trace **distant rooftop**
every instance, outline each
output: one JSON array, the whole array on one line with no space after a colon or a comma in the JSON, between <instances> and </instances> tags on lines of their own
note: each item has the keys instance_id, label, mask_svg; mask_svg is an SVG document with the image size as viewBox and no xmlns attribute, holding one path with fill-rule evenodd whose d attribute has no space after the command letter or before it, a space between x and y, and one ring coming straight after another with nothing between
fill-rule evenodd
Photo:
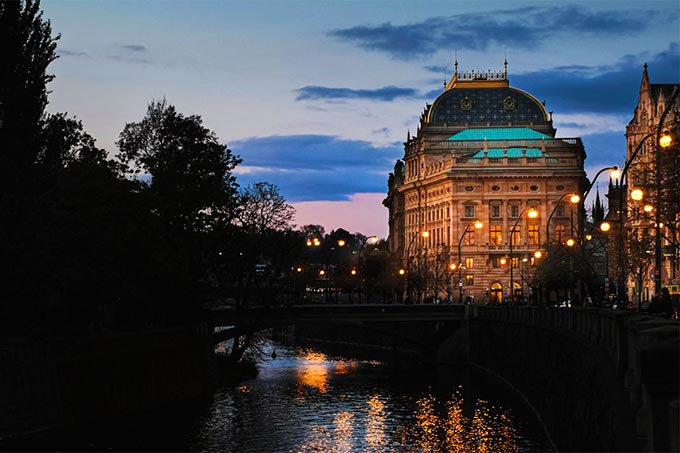
<instances>
[{"instance_id":1,"label":"distant rooftop","mask_svg":"<svg viewBox=\"0 0 680 453\"><path fill-rule=\"evenodd\" d=\"M548 135L541 133L529 128L477 128L473 129L466 129L446 139L452 141L489 140L531 140L548 139L553 138Z\"/></svg>"}]
</instances>

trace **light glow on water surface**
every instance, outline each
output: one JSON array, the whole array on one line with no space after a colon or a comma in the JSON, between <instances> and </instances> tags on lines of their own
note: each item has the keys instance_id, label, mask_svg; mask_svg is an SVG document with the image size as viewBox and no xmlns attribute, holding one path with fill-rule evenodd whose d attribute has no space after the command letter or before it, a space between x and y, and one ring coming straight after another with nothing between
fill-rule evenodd
<instances>
[{"instance_id":1,"label":"light glow on water surface","mask_svg":"<svg viewBox=\"0 0 680 453\"><path fill-rule=\"evenodd\" d=\"M233 388L223 388L216 393L207 415L197 423L199 428L190 446L190 450L265 453L269 452L308 453L386 453L390 452L517 453L555 451L534 414L509 395L513 394L494 378L480 370L463 364L426 370L407 361L399 367L392 367L385 362L335 356L313 348L295 348L273 343L269 346L276 351L275 357L264 347L258 376Z\"/></svg>"}]
</instances>

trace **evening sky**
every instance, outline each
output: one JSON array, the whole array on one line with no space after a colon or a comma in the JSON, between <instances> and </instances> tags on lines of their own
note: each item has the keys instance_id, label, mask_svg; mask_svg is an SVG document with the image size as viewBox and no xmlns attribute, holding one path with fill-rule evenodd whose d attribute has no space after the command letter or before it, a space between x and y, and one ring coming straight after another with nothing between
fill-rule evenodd
<instances>
[{"instance_id":1,"label":"evening sky","mask_svg":"<svg viewBox=\"0 0 680 453\"><path fill-rule=\"evenodd\" d=\"M558 137L582 137L587 152L586 171L591 178L602 166L622 165L625 158L625 127L633 115L645 61L653 84L680 82L680 9L678 1L553 2L547 1L464 2L312 1L212 1L164 0L142 1L61 0L43 2L44 17L50 20L55 33L60 33L58 59L49 69L57 77L50 85L50 111L68 112L82 120L86 128L113 156L117 151L115 142L126 123L141 120L150 101L164 97L182 113L201 115L206 126L243 159L236 175L241 186L261 181L273 182L297 209L296 224L314 223L384 237L387 233L387 210L382 206L388 174L402 154L407 131L414 133L425 104L434 101L452 74L455 55L461 71L502 71L507 56L510 85L535 95L553 115ZM607 190L604 176L598 183L602 193Z\"/></svg>"}]
</instances>

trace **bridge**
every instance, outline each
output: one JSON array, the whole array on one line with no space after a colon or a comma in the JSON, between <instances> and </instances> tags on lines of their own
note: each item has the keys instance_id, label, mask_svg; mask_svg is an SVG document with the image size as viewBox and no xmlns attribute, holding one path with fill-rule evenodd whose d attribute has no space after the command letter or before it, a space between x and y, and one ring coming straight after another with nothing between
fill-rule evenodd
<instances>
[{"instance_id":1,"label":"bridge","mask_svg":"<svg viewBox=\"0 0 680 453\"><path fill-rule=\"evenodd\" d=\"M272 307L257 307L245 309L218 309L210 311L210 322L215 327L223 327L213 333L214 343L218 344L248 332L268 329L273 327L314 323L328 324L333 323L363 325L376 324L413 323L451 321L459 321L465 318L465 305L439 305L429 304L413 305L391 304L316 304L312 305L278 306Z\"/></svg>"},{"instance_id":2,"label":"bridge","mask_svg":"<svg viewBox=\"0 0 680 453\"><path fill-rule=\"evenodd\" d=\"M213 333L214 342L220 342L246 332L291 324L304 336L367 349L389 346L409 360L466 361L484 368L508 382L537 410L560 451L680 451L680 323L643 314L603 309L578 309L504 306L490 307L475 305L319 305L263 308L244 310L216 310L210 313L213 326L224 326Z\"/></svg>"}]
</instances>

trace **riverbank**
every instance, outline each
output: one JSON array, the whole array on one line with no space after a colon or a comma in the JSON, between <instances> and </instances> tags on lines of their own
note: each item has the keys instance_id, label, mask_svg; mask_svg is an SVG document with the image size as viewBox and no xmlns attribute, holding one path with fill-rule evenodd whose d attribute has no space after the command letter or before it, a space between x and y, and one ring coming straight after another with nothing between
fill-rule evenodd
<instances>
[{"instance_id":1,"label":"riverbank","mask_svg":"<svg viewBox=\"0 0 680 453\"><path fill-rule=\"evenodd\" d=\"M84 425L93 421L125 416L172 404L181 404L201 399L212 392L216 381L212 337L207 325L195 325L162 330L55 339L4 339L0 343L0 442L29 437L75 425Z\"/></svg>"}]
</instances>

